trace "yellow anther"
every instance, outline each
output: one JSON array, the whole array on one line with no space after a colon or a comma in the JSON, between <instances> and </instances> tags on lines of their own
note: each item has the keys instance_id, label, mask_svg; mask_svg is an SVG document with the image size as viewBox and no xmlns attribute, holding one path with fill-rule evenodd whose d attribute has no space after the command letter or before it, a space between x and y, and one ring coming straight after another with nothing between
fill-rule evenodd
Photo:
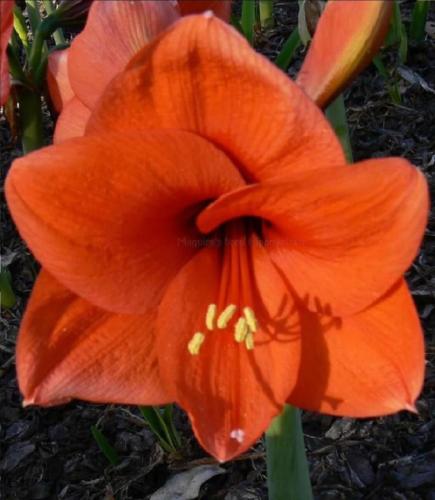
<instances>
[{"instance_id":1,"label":"yellow anther","mask_svg":"<svg viewBox=\"0 0 435 500\"><path fill-rule=\"evenodd\" d=\"M254 348L254 336L252 332L250 330L246 336L245 341L246 348L249 350L253 350Z\"/></svg>"},{"instance_id":2,"label":"yellow anther","mask_svg":"<svg viewBox=\"0 0 435 500\"><path fill-rule=\"evenodd\" d=\"M206 315L206 319L205 323L208 330L213 330L217 313L217 305L215 304L210 304L208 307Z\"/></svg>"},{"instance_id":3,"label":"yellow anther","mask_svg":"<svg viewBox=\"0 0 435 500\"><path fill-rule=\"evenodd\" d=\"M234 337L236 341L236 342L240 343L244 341L249 331L246 319L244 317L240 317L237 322L235 326L235 333Z\"/></svg>"},{"instance_id":4,"label":"yellow anther","mask_svg":"<svg viewBox=\"0 0 435 500\"><path fill-rule=\"evenodd\" d=\"M187 347L190 354L193 355L198 355L201 347L205 339L205 335L204 334L200 332L196 332L193 336L189 342Z\"/></svg>"},{"instance_id":5,"label":"yellow anther","mask_svg":"<svg viewBox=\"0 0 435 500\"><path fill-rule=\"evenodd\" d=\"M217 325L219 329L223 329L227 327L229 323L236 311L237 307L236 305L232 304L230 305L229 305L222 311L217 320Z\"/></svg>"},{"instance_id":6,"label":"yellow anther","mask_svg":"<svg viewBox=\"0 0 435 500\"><path fill-rule=\"evenodd\" d=\"M252 332L256 332L258 327L258 323L253 310L249 307L244 307L243 311L249 328Z\"/></svg>"}]
</instances>

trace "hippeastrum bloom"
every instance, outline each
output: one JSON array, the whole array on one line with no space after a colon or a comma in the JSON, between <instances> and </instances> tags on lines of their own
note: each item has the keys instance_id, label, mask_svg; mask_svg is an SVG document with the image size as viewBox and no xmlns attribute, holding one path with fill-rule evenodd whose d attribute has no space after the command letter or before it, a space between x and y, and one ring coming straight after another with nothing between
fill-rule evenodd
<instances>
[{"instance_id":1,"label":"hippeastrum bloom","mask_svg":"<svg viewBox=\"0 0 435 500\"><path fill-rule=\"evenodd\" d=\"M11 35L13 27L13 8L15 4L14 0L2 0L0 3L0 106L5 104L9 94L10 86L9 65L6 51Z\"/></svg>"},{"instance_id":2,"label":"hippeastrum bloom","mask_svg":"<svg viewBox=\"0 0 435 500\"><path fill-rule=\"evenodd\" d=\"M92 112L84 135L41 150L14 162L6 182L6 197L19 231L43 267L32 294L19 333L17 353L18 380L26 404L55 405L76 398L93 401L150 405L175 401L187 411L198 440L206 450L220 460L227 460L249 448L286 403L335 415L362 417L389 414L413 406L422 386L424 366L423 338L415 308L402 275L416 255L429 210L424 175L402 158L375 159L347 166L342 148L323 114L302 89L252 48L236 31L210 14L183 18L143 49L109 85Z\"/></svg>"},{"instance_id":3,"label":"hippeastrum bloom","mask_svg":"<svg viewBox=\"0 0 435 500\"><path fill-rule=\"evenodd\" d=\"M94 2L85 29L75 40L70 49L53 53L49 59L48 81L51 95L56 109L62 112L56 125L54 143L70 138L83 135L90 113L98 99L114 76L125 68L127 63L139 49L180 16L171 2L138 1L134 3L105 0ZM320 20L312 43L297 80L308 95L320 105L325 106L360 71L365 67L381 45L391 17L392 3L379 0L339 1L329 1ZM196 0L190 1L182 0L178 2L182 15L212 8L224 21L229 19L231 1L221 0L210 1Z\"/></svg>"},{"instance_id":4,"label":"hippeastrum bloom","mask_svg":"<svg viewBox=\"0 0 435 500\"><path fill-rule=\"evenodd\" d=\"M99 97L115 75L124 69L129 60L145 45L176 20L182 15L208 10L212 10L224 20L229 20L231 5L231 1L221 0L193 1L179 0L179 2L168 0L138 0L134 2L121 2L117 0L94 0L89 12L88 20L84 29L75 39L69 49L57 51L50 55L48 63L47 79L51 96L55 109L61 113L56 126L54 142L59 142L68 138L82 135L91 111Z\"/></svg>"}]
</instances>

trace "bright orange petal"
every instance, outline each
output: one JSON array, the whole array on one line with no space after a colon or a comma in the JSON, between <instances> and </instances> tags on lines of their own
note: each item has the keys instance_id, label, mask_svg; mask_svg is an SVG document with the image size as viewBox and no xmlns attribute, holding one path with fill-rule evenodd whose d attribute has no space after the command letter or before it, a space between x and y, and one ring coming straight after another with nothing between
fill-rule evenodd
<instances>
[{"instance_id":1,"label":"bright orange petal","mask_svg":"<svg viewBox=\"0 0 435 500\"><path fill-rule=\"evenodd\" d=\"M369 64L381 45L387 32L394 2L383 0L335 0L327 2L325 10L320 19L310 47L296 81L319 106L324 107L348 85L351 80Z\"/></svg>"},{"instance_id":2,"label":"bright orange petal","mask_svg":"<svg viewBox=\"0 0 435 500\"><path fill-rule=\"evenodd\" d=\"M416 310L406 284L402 280L378 302L365 311L341 320L301 311L303 334L300 370L297 386L289 398L290 403L299 407L335 415L355 417L370 417L393 413L405 409L412 409L422 387L424 375L424 341Z\"/></svg>"},{"instance_id":3,"label":"bright orange petal","mask_svg":"<svg viewBox=\"0 0 435 500\"><path fill-rule=\"evenodd\" d=\"M75 93L84 104L91 109L107 85L116 74L122 71L131 57L158 34L178 18L177 12L172 2L166 1L137 0L133 1L105 0L95 0L91 7L85 28L75 39L70 48L69 67L69 73L71 84Z\"/></svg>"},{"instance_id":4,"label":"bright orange petal","mask_svg":"<svg viewBox=\"0 0 435 500\"><path fill-rule=\"evenodd\" d=\"M205 140L186 132L168 131L154 131L147 134L113 135L75 139L41 150L16 161L11 168L6 184L9 208L22 236L43 266L66 287L92 303L110 311L125 313L143 313L156 304L168 281L198 249L191 242L200 241L201 237L194 224L194 215L205 200L212 199L243 183L236 169L224 155Z\"/></svg>"},{"instance_id":5,"label":"bright orange petal","mask_svg":"<svg viewBox=\"0 0 435 500\"><path fill-rule=\"evenodd\" d=\"M182 15L201 13L209 10L213 11L215 15L228 22L230 20L231 10L231 0L179 0L179 4L180 10Z\"/></svg>"},{"instance_id":6,"label":"bright orange petal","mask_svg":"<svg viewBox=\"0 0 435 500\"><path fill-rule=\"evenodd\" d=\"M55 51L48 56L47 75L47 82L51 98L54 106L57 112L60 112L67 102L71 100L74 96L74 93L71 87L68 72L68 57L69 49Z\"/></svg>"},{"instance_id":7,"label":"bright orange petal","mask_svg":"<svg viewBox=\"0 0 435 500\"><path fill-rule=\"evenodd\" d=\"M5 104L9 94L10 86L9 64L6 51L11 35L13 27L13 8L15 4L15 0L2 0L0 3L0 106Z\"/></svg>"},{"instance_id":8,"label":"bright orange petal","mask_svg":"<svg viewBox=\"0 0 435 500\"><path fill-rule=\"evenodd\" d=\"M19 332L17 350L17 368L19 385L26 404L35 404L46 406L64 403L76 398L97 402L109 402L129 404L164 404L172 400L162 383L159 374L154 335L155 312L140 316L118 315L106 312L79 298L64 288L46 272L42 271L36 282Z\"/></svg>"},{"instance_id":9,"label":"bright orange petal","mask_svg":"<svg viewBox=\"0 0 435 500\"><path fill-rule=\"evenodd\" d=\"M207 208L198 219L199 228L206 233L231 219L250 215L260 217L273 223L264 225L263 234L272 259L285 275L300 297L304 297L311 310L328 307L336 315L347 315L362 310L381 296L396 282L410 265L416 254L422 238L428 215L428 199L427 184L423 175L405 160L397 158L364 161L354 165L334 168L321 174L311 173L292 178L291 182L272 183L247 187L221 198Z\"/></svg>"},{"instance_id":10,"label":"bright orange petal","mask_svg":"<svg viewBox=\"0 0 435 500\"><path fill-rule=\"evenodd\" d=\"M57 144L71 138L84 136L86 125L89 119L91 112L77 97L75 97L68 102L67 102L58 118L56 123L53 141Z\"/></svg>"},{"instance_id":11,"label":"bright orange petal","mask_svg":"<svg viewBox=\"0 0 435 500\"><path fill-rule=\"evenodd\" d=\"M321 112L288 77L250 47L246 40L227 24L212 16L189 16L182 19L151 45L143 49L129 65L130 69L114 80L100 102L88 125L89 133L106 131L145 130L152 128L169 128L193 131L206 138L224 150L234 159L249 180L260 180L285 176L301 170L311 170L345 162L341 146Z\"/></svg>"},{"instance_id":12,"label":"bright orange petal","mask_svg":"<svg viewBox=\"0 0 435 500\"><path fill-rule=\"evenodd\" d=\"M253 308L258 320L259 330L254 334L255 346L253 350L248 350L243 343L236 343L234 336L234 325L237 317L243 314L241 305L228 329L206 330L205 319L208 305L214 303L219 304L219 297L225 289L222 277L222 253L226 247L213 246L201 251L181 270L168 289L159 308L157 324L160 368L163 379L176 400L189 414L196 437L207 451L221 461L225 461L244 451L256 441L266 429L274 416L281 412L284 402L295 385L300 346L299 323L292 298L263 248L256 240L250 249L252 270L251 292ZM199 331L204 333L206 337L198 355L192 356L186 347L194 334ZM227 296L229 301L238 304L237 282L230 283L232 290Z\"/></svg>"}]
</instances>

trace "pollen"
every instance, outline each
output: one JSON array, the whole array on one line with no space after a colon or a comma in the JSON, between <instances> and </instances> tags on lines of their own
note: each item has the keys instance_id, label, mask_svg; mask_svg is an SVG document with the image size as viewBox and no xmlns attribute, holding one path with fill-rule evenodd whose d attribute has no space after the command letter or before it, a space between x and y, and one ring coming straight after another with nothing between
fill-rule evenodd
<instances>
[{"instance_id":1,"label":"pollen","mask_svg":"<svg viewBox=\"0 0 435 500\"><path fill-rule=\"evenodd\" d=\"M217 325L219 329L223 329L226 328L234 315L237 309L237 306L233 304L230 304L222 311L217 320Z\"/></svg>"},{"instance_id":2,"label":"pollen","mask_svg":"<svg viewBox=\"0 0 435 500\"><path fill-rule=\"evenodd\" d=\"M204 334L200 332L196 332L188 343L187 347L190 354L194 356L194 355L198 355L200 351L200 349L205 339L205 335Z\"/></svg>"},{"instance_id":3,"label":"pollen","mask_svg":"<svg viewBox=\"0 0 435 500\"><path fill-rule=\"evenodd\" d=\"M217 312L217 305L215 304L210 304L207 310L205 323L208 330L213 330L214 328Z\"/></svg>"},{"instance_id":4,"label":"pollen","mask_svg":"<svg viewBox=\"0 0 435 500\"><path fill-rule=\"evenodd\" d=\"M239 318L235 326L235 332L234 337L236 341L236 342L240 343L244 341L249 331L246 319L243 317L239 317Z\"/></svg>"},{"instance_id":5,"label":"pollen","mask_svg":"<svg viewBox=\"0 0 435 500\"><path fill-rule=\"evenodd\" d=\"M243 310L244 315L246 319L247 324L251 332L256 332L258 327L258 323L253 310L249 307L244 307Z\"/></svg>"},{"instance_id":6,"label":"pollen","mask_svg":"<svg viewBox=\"0 0 435 500\"><path fill-rule=\"evenodd\" d=\"M253 350L254 348L254 336L252 332L250 331L249 331L246 336L245 339L245 345L247 350Z\"/></svg>"}]
</instances>

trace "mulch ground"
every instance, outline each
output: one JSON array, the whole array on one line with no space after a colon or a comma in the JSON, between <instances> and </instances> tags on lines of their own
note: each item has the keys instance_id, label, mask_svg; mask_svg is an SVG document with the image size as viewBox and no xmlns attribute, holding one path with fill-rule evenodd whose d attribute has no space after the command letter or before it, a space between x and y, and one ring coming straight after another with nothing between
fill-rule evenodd
<instances>
[{"instance_id":1,"label":"mulch ground","mask_svg":"<svg viewBox=\"0 0 435 500\"><path fill-rule=\"evenodd\" d=\"M177 409L176 422L184 440L183 458L178 460L163 452L134 407L96 405L77 402L51 409L23 408L17 387L14 363L14 345L20 318L37 272L37 266L15 231L2 199L2 262L11 271L18 302L13 309L2 311L0 322L0 499L63 499L67 500L102 499L143 499L163 485L174 474L198 464L213 463L196 444L184 414ZM433 210L422 248L407 276L426 333L427 363L424 390L417 403L418 415L403 412L386 418L360 420L340 419L309 413L304 413L303 420L314 492L318 499L396 499L435 500L435 214ZM435 194L435 91L435 49L435 40L431 37L419 47L411 47L406 67L392 72L401 90L402 104L393 104L385 81L372 67L365 71L345 94L355 160L395 155L407 158L424 172L430 184L432 200ZM264 445L260 440L247 454L224 466L226 473L215 477L203 485L199 499L249 500L266 499ZM265 54L273 56L295 23L296 5L278 1L278 27L258 36L258 45ZM12 160L22 154L11 138L5 119L0 117L0 128L2 181ZM89 427L98 424L120 456L120 463L115 466L109 464L92 437ZM393 68L397 60L392 51L387 57L387 63ZM289 74L296 72L297 62Z\"/></svg>"}]
</instances>

